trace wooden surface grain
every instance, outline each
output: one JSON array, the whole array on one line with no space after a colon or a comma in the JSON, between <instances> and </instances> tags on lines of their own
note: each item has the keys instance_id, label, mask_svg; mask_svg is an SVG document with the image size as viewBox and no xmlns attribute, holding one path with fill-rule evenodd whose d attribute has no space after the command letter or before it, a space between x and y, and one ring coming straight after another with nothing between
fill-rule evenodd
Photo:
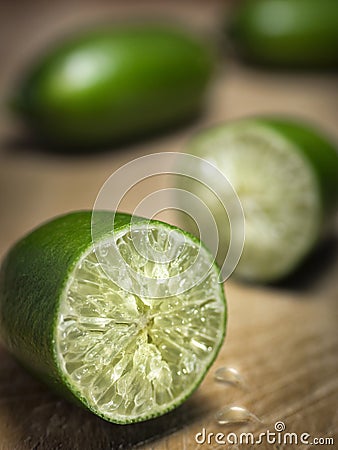
<instances>
[{"instance_id":1,"label":"wooden surface grain","mask_svg":"<svg viewBox=\"0 0 338 450\"><path fill-rule=\"evenodd\" d=\"M172 413L150 422L128 426L118 426L107 423L57 397L23 370L4 349L0 351L0 449L122 449L138 445L146 449L240 448L214 443L199 445L194 436L204 429L215 434L251 430L256 433L274 430L275 421L283 421L288 432L309 433L311 437L336 437L335 447L323 444L320 448L336 448L338 439L335 435L338 426L337 399L338 392L337 327L338 277L338 239L335 235L315 253L297 275L283 284L269 287L248 286L228 282L225 287L229 305L229 317L227 337L218 358L197 392L181 407ZM324 128L337 139L338 95L336 74L271 72L246 67L223 56L216 79L210 93L210 101L204 115L186 127L147 141L93 155L75 156L53 154L26 137L20 127L3 107L0 119L1 146L0 159L0 256L4 255L13 242L39 223L57 214L76 209L91 208L102 184L114 170L136 157L158 151L180 151L197 128L220 121L257 113L288 113L306 118ZM69 29L118 17L128 17L141 9L143 16L148 11L187 23L209 36L217 37L222 2L108 2L80 1L6 3L2 8L0 93L3 98L7 97L14 79L24 64L49 40ZM243 406L263 421L247 427L224 426L217 423L214 414L227 405ZM237 367L246 383L246 389L215 382L214 371L223 366ZM313 448L309 445L287 446L265 443L256 448ZM126 200L124 210L132 210L139 199L136 194Z\"/></svg>"}]
</instances>

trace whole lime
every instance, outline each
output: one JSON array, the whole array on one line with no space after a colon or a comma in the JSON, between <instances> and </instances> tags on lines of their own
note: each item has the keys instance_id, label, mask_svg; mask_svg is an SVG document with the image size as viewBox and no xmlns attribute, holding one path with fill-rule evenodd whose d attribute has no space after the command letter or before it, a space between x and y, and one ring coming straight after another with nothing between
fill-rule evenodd
<instances>
[{"instance_id":1,"label":"whole lime","mask_svg":"<svg viewBox=\"0 0 338 450\"><path fill-rule=\"evenodd\" d=\"M241 55L252 62L281 67L309 67L314 68L329 67L338 67L338 2L333 0L246 0L238 5L227 25L227 31L230 38Z\"/></svg>"},{"instance_id":2,"label":"whole lime","mask_svg":"<svg viewBox=\"0 0 338 450\"><path fill-rule=\"evenodd\" d=\"M67 41L48 53L33 65L23 78L17 90L13 104L16 110L37 134L52 143L68 146L95 146L103 144L113 144L122 140L131 140L138 136L171 126L191 117L199 112L203 103L207 86L213 71L213 56L208 47L193 35L174 27L138 24L88 32Z\"/></svg>"}]
</instances>

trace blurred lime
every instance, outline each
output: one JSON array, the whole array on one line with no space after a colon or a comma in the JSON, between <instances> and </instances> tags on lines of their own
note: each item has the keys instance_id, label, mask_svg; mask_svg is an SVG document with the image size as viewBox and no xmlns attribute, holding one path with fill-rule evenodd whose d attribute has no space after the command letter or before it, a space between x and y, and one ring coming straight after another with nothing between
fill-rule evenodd
<instances>
[{"instance_id":1,"label":"blurred lime","mask_svg":"<svg viewBox=\"0 0 338 450\"><path fill-rule=\"evenodd\" d=\"M116 213L114 225L112 212L95 211L97 241L94 246L91 237L91 211L67 214L43 225L16 244L3 263L0 274L0 332L5 345L26 367L65 396L76 401L108 421L119 423L137 422L163 414L182 403L199 385L216 356L223 341L226 321L226 307L222 285L218 283L219 270L206 249L192 236L165 223L138 218ZM114 238L121 254L134 272L148 277L142 287L146 292L156 287L167 294L157 298L137 295L123 289L108 276L106 270L116 270L118 280L130 278L131 287L137 288L136 281L124 267L113 258L108 268L98 262L97 252L111 251ZM154 255L170 252L171 260L157 263L154 257L147 259L141 255ZM193 264L198 252L200 262L190 272L186 269ZM183 291L180 287L195 280L190 289Z\"/></svg>"},{"instance_id":2,"label":"blurred lime","mask_svg":"<svg viewBox=\"0 0 338 450\"><path fill-rule=\"evenodd\" d=\"M173 125L198 113L201 108L213 67L213 58L209 49L197 39L189 34L173 27L163 27L152 25L130 25L89 32L64 43L37 62L23 79L13 102L15 108L39 135L53 143L69 146L93 146L112 143L125 139L129 139Z\"/></svg>"},{"instance_id":3,"label":"blurred lime","mask_svg":"<svg viewBox=\"0 0 338 450\"><path fill-rule=\"evenodd\" d=\"M277 66L294 67L338 67L338 0L246 0L238 5L228 23L228 33L239 52L246 58L254 62Z\"/></svg>"},{"instance_id":4,"label":"blurred lime","mask_svg":"<svg viewBox=\"0 0 338 450\"><path fill-rule=\"evenodd\" d=\"M191 142L188 151L213 163L231 182L242 203L246 222L246 235L243 253L235 272L237 276L251 281L267 282L277 280L291 273L312 249L336 210L338 201L338 155L335 147L319 132L307 125L290 119L278 118L248 118L211 128L198 134ZM210 197L200 187L190 183L190 189L210 206L221 234L220 245L222 258L228 247L229 241L229 225L223 221L219 203L210 201ZM196 166L196 177L200 176Z\"/></svg>"}]
</instances>

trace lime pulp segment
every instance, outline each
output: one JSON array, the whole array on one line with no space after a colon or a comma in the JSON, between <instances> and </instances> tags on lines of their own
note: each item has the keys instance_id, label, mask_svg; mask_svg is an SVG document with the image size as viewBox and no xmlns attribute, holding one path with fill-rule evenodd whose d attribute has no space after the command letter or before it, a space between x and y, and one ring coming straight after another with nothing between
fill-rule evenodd
<instances>
[{"instance_id":1,"label":"lime pulp segment","mask_svg":"<svg viewBox=\"0 0 338 450\"><path fill-rule=\"evenodd\" d=\"M165 413L181 403L198 386L215 357L224 337L226 315L224 295L218 279L219 273L208 252L195 239L184 234L185 244L183 249L175 237L183 234L163 224L158 223L150 226L132 225L132 232L140 238L137 249L133 243L129 226L116 235L116 243L124 258L135 271L145 274L153 280L167 278L169 286L170 278L182 272L175 283L184 283L189 275L185 268L196 259L196 251L200 251L200 261L204 262L195 266L194 273L198 282L187 291L175 295L175 284L171 288L171 293L161 298L144 297L125 290L113 281L98 261L94 245L80 259L71 275L60 305L56 335L56 349L59 365L72 391L95 413L108 420L119 423L128 423L147 419ZM154 252L166 252L171 245L174 259L157 262L139 254L145 242L153 243ZM103 244L109 247L109 239ZM149 247L145 251L149 254Z\"/></svg>"},{"instance_id":2,"label":"lime pulp segment","mask_svg":"<svg viewBox=\"0 0 338 450\"><path fill-rule=\"evenodd\" d=\"M309 250L318 236L322 215L319 187L312 167L296 146L267 126L250 121L211 130L195 140L192 148L192 152L214 164L224 173L235 189L242 204L246 223L245 242L242 256L235 273L250 280L266 281L281 277L289 272ZM221 239L221 246L226 248L228 244ZM227 234L225 230L223 240L227 240ZM215 214L216 222L218 213L216 209Z\"/></svg>"}]
</instances>

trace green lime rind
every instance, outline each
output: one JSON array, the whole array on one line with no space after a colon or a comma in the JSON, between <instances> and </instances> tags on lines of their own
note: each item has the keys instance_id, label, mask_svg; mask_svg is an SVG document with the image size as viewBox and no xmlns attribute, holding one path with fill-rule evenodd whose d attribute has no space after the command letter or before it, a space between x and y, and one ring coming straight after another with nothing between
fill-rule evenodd
<instances>
[{"instance_id":1,"label":"green lime rind","mask_svg":"<svg viewBox=\"0 0 338 450\"><path fill-rule=\"evenodd\" d=\"M267 66L305 68L338 68L338 49L337 45L338 39L338 4L336 0L324 0L320 2L316 0L247 0L237 5L227 23L226 30L229 38L240 55L251 62L262 64Z\"/></svg>"},{"instance_id":2,"label":"green lime rind","mask_svg":"<svg viewBox=\"0 0 338 450\"><path fill-rule=\"evenodd\" d=\"M202 373L198 374L192 385L174 402L167 407L151 410L147 415L128 417L109 417L96 408L76 387L62 367L57 342L59 319L59 308L79 261L92 246L91 225L92 214L89 210L69 214L55 219L43 225L18 242L9 253L3 263L0 273L0 327L2 341L7 348L23 365L60 394L93 412L104 419L116 423L130 423L152 418L170 411L180 404L196 390L220 349L225 335L226 319L226 307L224 294L221 285L218 291L220 300L224 306L224 321L221 325L219 340L212 352L212 357ZM122 230L130 224L131 215L119 213L115 215L115 225L112 231L112 222L113 212L95 212L96 238L100 240L100 234L103 239ZM149 224L147 219L133 217L133 224ZM152 224L164 224L152 220ZM199 243L196 238L190 237L194 242ZM165 226L177 231L176 227Z\"/></svg>"}]
</instances>

